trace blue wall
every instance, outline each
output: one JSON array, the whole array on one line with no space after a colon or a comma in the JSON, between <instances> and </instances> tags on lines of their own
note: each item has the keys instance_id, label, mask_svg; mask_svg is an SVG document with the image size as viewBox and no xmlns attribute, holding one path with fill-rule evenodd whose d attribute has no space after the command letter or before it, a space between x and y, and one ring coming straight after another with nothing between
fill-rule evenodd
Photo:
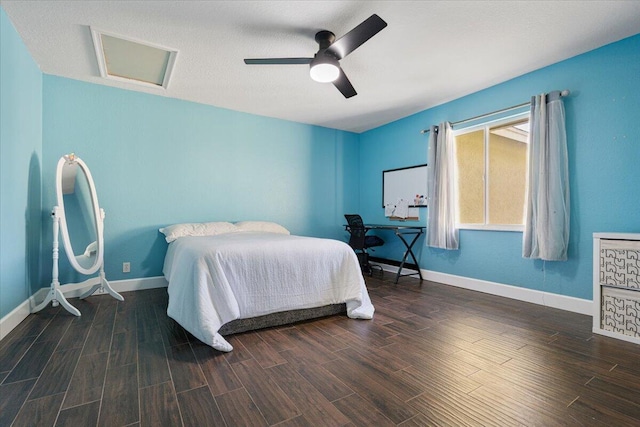
<instances>
[{"instance_id":1,"label":"blue wall","mask_svg":"<svg viewBox=\"0 0 640 427\"><path fill-rule=\"evenodd\" d=\"M41 287L38 277L40 257L41 201L42 94L42 75L4 11L0 8L0 230L0 319L23 302L36 290Z\"/></svg>"},{"instance_id":2,"label":"blue wall","mask_svg":"<svg viewBox=\"0 0 640 427\"><path fill-rule=\"evenodd\" d=\"M160 276L167 245L157 228L173 223L209 221L267 220L279 222L295 234L343 238L343 213L358 208L358 134L252 115L195 103L45 75L43 110L43 207L55 205L55 167L60 156L72 152L84 160L93 175L100 204L105 210L105 270L110 280ZM45 222L43 237L43 283L50 272L50 222ZM61 282L83 279L74 274L61 254ZM131 274L122 274L123 261L131 261Z\"/></svg>"},{"instance_id":3,"label":"blue wall","mask_svg":"<svg viewBox=\"0 0 640 427\"><path fill-rule=\"evenodd\" d=\"M554 90L571 89L571 96L565 100L570 171L571 201L571 232L568 262L546 262L526 260L521 257L522 233L460 230L460 251L447 251L428 248L421 244L420 259L421 267L429 270L587 299L592 299L592 233L597 232L640 232L640 34L632 37L525 75L490 88L394 122L360 135L360 209L368 222L386 222L381 204L381 189L379 183L383 170L425 163L427 158L427 137L418 131L446 120L453 122L524 102L535 94ZM395 259L401 249L394 235L385 238L394 244L378 249L375 255ZM426 224L426 209L421 209L421 223Z\"/></svg>"}]
</instances>

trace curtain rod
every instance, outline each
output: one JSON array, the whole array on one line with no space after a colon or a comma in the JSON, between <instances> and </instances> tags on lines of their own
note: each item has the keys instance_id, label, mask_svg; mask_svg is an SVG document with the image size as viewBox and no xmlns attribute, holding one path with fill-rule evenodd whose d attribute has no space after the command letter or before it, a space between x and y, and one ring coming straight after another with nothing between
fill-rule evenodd
<instances>
[{"instance_id":1,"label":"curtain rod","mask_svg":"<svg viewBox=\"0 0 640 427\"><path fill-rule=\"evenodd\" d=\"M521 108L531 104L531 101L505 108L466 119L451 123L451 127L465 123L470 122L487 117L497 114ZM560 97L565 97L571 94L569 90L565 89L560 92ZM430 129L424 129L419 132L423 134L430 132Z\"/></svg>"}]
</instances>

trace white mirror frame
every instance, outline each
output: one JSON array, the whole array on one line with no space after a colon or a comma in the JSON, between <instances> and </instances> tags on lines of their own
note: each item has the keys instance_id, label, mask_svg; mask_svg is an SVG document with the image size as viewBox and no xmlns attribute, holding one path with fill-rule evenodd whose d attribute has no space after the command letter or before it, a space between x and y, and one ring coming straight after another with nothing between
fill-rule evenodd
<instances>
[{"instance_id":1,"label":"white mirror frame","mask_svg":"<svg viewBox=\"0 0 640 427\"><path fill-rule=\"evenodd\" d=\"M80 158L73 156L62 156L58 162L56 174L56 186L58 213L60 224L60 228L63 238L64 247L69 261L75 270L85 275L90 275L96 272L103 264L103 251L104 247L103 230L103 212L99 206L94 182L91 174L87 166ZM65 164L77 164L85 175L88 183L95 224L96 238L97 245L94 263L90 268L84 268L77 260L69 236L68 227L66 219L62 187L62 172Z\"/></svg>"},{"instance_id":2,"label":"white mirror frame","mask_svg":"<svg viewBox=\"0 0 640 427\"><path fill-rule=\"evenodd\" d=\"M97 291L108 294L120 301L124 301L123 297L111 287L105 276L103 253L104 245L103 234L104 212L99 206L92 176L88 168L83 161L72 153L61 158L58 163L56 175L56 189L58 206L54 206L52 213L53 227L53 253L52 280L50 290L44 300L32 309L33 313L40 311L51 302L54 307L60 304L68 311L77 316L81 316L81 312L67 301L58 278L59 244L59 231L61 227L66 253L71 264L76 271L86 275L95 274L99 269L99 275L86 280L79 285L92 287L80 295L80 299L87 298ZM93 265L89 268L84 268L79 264L73 251L68 232L66 218L64 211L64 202L62 192L62 170L65 163L76 163L85 174L89 185L96 230L96 241L86 247L85 253L92 251L95 246L96 257ZM64 286L72 286L74 291L78 289L78 284L68 284Z\"/></svg>"}]
</instances>

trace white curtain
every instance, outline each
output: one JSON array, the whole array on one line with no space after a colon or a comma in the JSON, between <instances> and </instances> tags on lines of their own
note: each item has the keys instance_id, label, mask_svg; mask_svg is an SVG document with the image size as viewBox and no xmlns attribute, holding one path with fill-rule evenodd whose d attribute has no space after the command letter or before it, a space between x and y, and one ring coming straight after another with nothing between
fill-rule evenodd
<instances>
[{"instance_id":1,"label":"white curtain","mask_svg":"<svg viewBox=\"0 0 640 427\"><path fill-rule=\"evenodd\" d=\"M457 250L459 246L458 231L455 225L455 209L454 150L452 130L450 122L446 122L437 127L433 125L430 130L428 154L428 205L427 234L426 245L433 247L452 250Z\"/></svg>"},{"instance_id":2,"label":"white curtain","mask_svg":"<svg viewBox=\"0 0 640 427\"><path fill-rule=\"evenodd\" d=\"M530 119L528 185L525 203L525 227L523 237L523 257L527 258L554 261L566 261L569 238L570 204L569 193L568 162L565 123L565 114L560 92L553 92L547 95L542 94L532 97Z\"/></svg>"}]
</instances>

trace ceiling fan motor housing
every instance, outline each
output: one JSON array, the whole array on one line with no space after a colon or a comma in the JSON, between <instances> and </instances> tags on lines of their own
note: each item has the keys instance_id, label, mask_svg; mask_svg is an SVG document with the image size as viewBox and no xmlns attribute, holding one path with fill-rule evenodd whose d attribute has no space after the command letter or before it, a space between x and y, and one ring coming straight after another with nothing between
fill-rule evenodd
<instances>
[{"instance_id":1,"label":"ceiling fan motor housing","mask_svg":"<svg viewBox=\"0 0 640 427\"><path fill-rule=\"evenodd\" d=\"M323 50L328 48L335 40L335 34L329 31L325 30L320 30L322 31L317 32L315 36L315 41L319 44L320 50Z\"/></svg>"}]
</instances>

